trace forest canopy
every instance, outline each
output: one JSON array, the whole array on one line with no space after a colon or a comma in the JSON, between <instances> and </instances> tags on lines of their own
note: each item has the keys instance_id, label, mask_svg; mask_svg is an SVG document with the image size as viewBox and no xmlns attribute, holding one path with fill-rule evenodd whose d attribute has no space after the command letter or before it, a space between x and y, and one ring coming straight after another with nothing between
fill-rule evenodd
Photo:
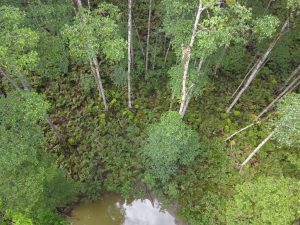
<instances>
[{"instance_id":1,"label":"forest canopy","mask_svg":"<svg viewBox=\"0 0 300 225\"><path fill-rule=\"evenodd\" d=\"M0 0L0 225L67 225L66 211L78 202L91 202L101 198L107 193L120 193L124 198L152 193L167 203L178 206L178 215L189 225L266 225L290 225L299 223L300 165L300 0L130 0L126 1L110 0Z\"/></svg>"}]
</instances>

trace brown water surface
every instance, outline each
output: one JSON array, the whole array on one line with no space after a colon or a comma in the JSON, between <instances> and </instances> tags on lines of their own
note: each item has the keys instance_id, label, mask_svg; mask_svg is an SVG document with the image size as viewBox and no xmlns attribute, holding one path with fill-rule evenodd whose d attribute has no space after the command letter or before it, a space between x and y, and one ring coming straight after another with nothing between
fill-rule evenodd
<instances>
[{"instance_id":1,"label":"brown water surface","mask_svg":"<svg viewBox=\"0 0 300 225\"><path fill-rule=\"evenodd\" d=\"M153 202L147 199L142 199L126 200L116 195L109 195L104 198L93 203L83 204L78 205L72 212L72 217L68 219L72 225L179 225L176 220L167 210L163 209L160 203L156 200Z\"/></svg>"}]
</instances>

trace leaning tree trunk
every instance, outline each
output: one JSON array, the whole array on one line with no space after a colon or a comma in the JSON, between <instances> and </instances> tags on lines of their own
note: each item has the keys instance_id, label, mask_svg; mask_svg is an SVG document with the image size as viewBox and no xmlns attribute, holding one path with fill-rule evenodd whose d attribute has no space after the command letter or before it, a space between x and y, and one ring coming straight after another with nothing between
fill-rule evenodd
<instances>
[{"instance_id":1,"label":"leaning tree trunk","mask_svg":"<svg viewBox=\"0 0 300 225\"><path fill-rule=\"evenodd\" d=\"M55 125L47 113L46 115L45 113L44 117L46 121L50 126L54 132L58 139L61 143L65 143L65 139L62 134L61 132ZM12 78L8 75L0 68L0 72L1 76L5 77L17 90L21 90L21 89L14 80L13 78ZM20 79L24 90L27 91L32 91L32 89L30 85L26 79L23 75L19 74L19 79Z\"/></svg>"},{"instance_id":2,"label":"leaning tree trunk","mask_svg":"<svg viewBox=\"0 0 300 225\"><path fill-rule=\"evenodd\" d=\"M227 109L226 112L230 112L232 108L233 108L240 98L244 92L250 85L256 76L260 71L262 67L268 58L273 49L288 27L289 23L289 19L287 19L281 29L279 33L272 43L271 43L269 47L265 53L259 60L255 65L245 84L241 90L239 91L230 105Z\"/></svg>"},{"instance_id":3,"label":"leaning tree trunk","mask_svg":"<svg viewBox=\"0 0 300 225\"><path fill-rule=\"evenodd\" d=\"M299 85L300 81L300 76L298 76L282 91L281 92L267 107L263 109L259 115L254 119L252 123L234 133L227 138L226 139L225 141L228 141L235 136L240 133L255 125L260 119L263 115L271 109L275 103L279 101L283 96L292 91ZM291 75L285 83L286 84L294 77L300 72L300 63L297 68L293 71Z\"/></svg>"},{"instance_id":4,"label":"leaning tree trunk","mask_svg":"<svg viewBox=\"0 0 300 225\"><path fill-rule=\"evenodd\" d=\"M275 131L272 131L259 145L247 158L241 165L240 168L240 172L241 172L243 168L252 158L266 143L270 140L273 135L274 135Z\"/></svg>"},{"instance_id":5,"label":"leaning tree trunk","mask_svg":"<svg viewBox=\"0 0 300 225\"><path fill-rule=\"evenodd\" d=\"M152 6L152 0L149 0L149 4L148 21L148 25L147 30L148 28L147 35L147 41L146 52L145 69L146 74L148 70L149 56L150 40L151 26L151 22Z\"/></svg>"},{"instance_id":6,"label":"leaning tree trunk","mask_svg":"<svg viewBox=\"0 0 300 225\"><path fill-rule=\"evenodd\" d=\"M191 57L191 53L195 40L198 29L198 25L200 20L201 15L204 9L201 2L199 4L197 13L193 28L190 42L188 46L184 49L183 50L183 57L182 55L183 61L183 71L182 90L181 103L179 113L182 116L180 117L184 117L185 112L187 108L189 100L187 84L188 79L188 75L189 65Z\"/></svg>"},{"instance_id":7,"label":"leaning tree trunk","mask_svg":"<svg viewBox=\"0 0 300 225\"><path fill-rule=\"evenodd\" d=\"M92 71L94 72L97 85L99 94L103 101L105 109L105 111L108 111L109 109L108 105L106 100L105 93L101 79L100 70L99 62L98 61L97 57L93 57L92 59L91 66Z\"/></svg>"},{"instance_id":8,"label":"leaning tree trunk","mask_svg":"<svg viewBox=\"0 0 300 225\"><path fill-rule=\"evenodd\" d=\"M132 0L128 0L128 108L132 108L131 91L131 74L132 56Z\"/></svg>"},{"instance_id":9,"label":"leaning tree trunk","mask_svg":"<svg viewBox=\"0 0 300 225\"><path fill-rule=\"evenodd\" d=\"M262 117L273 105L277 102L286 94L291 91L298 86L297 85L297 84L300 80L300 76L299 76L289 84L274 100L259 114L255 120L256 121ZM300 63L297 68L293 71L291 76L289 77L287 82L288 82L295 76L300 72Z\"/></svg>"}]
</instances>

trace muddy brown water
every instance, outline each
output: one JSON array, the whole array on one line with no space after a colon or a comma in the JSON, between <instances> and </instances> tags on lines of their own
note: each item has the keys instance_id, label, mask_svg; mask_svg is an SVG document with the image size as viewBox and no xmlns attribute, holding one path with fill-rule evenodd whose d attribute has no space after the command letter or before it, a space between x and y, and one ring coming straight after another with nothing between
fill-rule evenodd
<instances>
[{"instance_id":1,"label":"muddy brown water","mask_svg":"<svg viewBox=\"0 0 300 225\"><path fill-rule=\"evenodd\" d=\"M162 206L158 200L151 201L148 199L140 199L126 200L121 197L117 195L109 195L93 203L89 203L87 204L83 203L74 208L71 215L68 219L71 223L71 225L183 225L178 219L165 209Z\"/></svg>"}]
</instances>

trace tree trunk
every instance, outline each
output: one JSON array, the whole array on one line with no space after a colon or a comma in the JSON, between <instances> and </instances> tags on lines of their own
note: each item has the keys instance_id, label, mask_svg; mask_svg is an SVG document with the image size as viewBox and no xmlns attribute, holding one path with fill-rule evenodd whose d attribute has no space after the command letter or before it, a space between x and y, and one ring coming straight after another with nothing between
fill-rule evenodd
<instances>
[{"instance_id":1,"label":"tree trunk","mask_svg":"<svg viewBox=\"0 0 300 225\"><path fill-rule=\"evenodd\" d=\"M65 143L65 139L62 134L60 130L58 129L56 125L55 126L53 122L47 113L46 115L45 113L44 117L46 121L52 129L54 132L56 136L60 142L61 143Z\"/></svg>"},{"instance_id":2,"label":"tree trunk","mask_svg":"<svg viewBox=\"0 0 300 225\"><path fill-rule=\"evenodd\" d=\"M289 77L285 82L285 86L287 86L291 79L292 80L300 71L300 63L297 68L293 71Z\"/></svg>"},{"instance_id":3,"label":"tree trunk","mask_svg":"<svg viewBox=\"0 0 300 225\"><path fill-rule=\"evenodd\" d=\"M0 68L0 74L1 76L6 78L14 87L14 88L19 89L20 89L16 82L9 76Z\"/></svg>"},{"instance_id":4,"label":"tree trunk","mask_svg":"<svg viewBox=\"0 0 300 225\"><path fill-rule=\"evenodd\" d=\"M96 57L93 57L91 64L91 68L95 75L97 85L98 89L99 95L102 99L104 104L105 110L106 111L110 110L109 109L108 105L106 100L105 93L101 79L100 70L100 68L98 60Z\"/></svg>"},{"instance_id":5,"label":"tree trunk","mask_svg":"<svg viewBox=\"0 0 300 225\"><path fill-rule=\"evenodd\" d=\"M65 139L62 134L60 130L55 126L53 122L48 115L49 114L45 114L44 117L46 121L50 126L54 132L58 139L61 143L65 143ZM32 89L30 85L26 79L23 75L19 74L19 77L22 83L24 90L28 91L32 91ZM22 90L21 89L14 81L9 75L5 74L5 73L0 67L0 73L3 77L7 78L10 83L18 90Z\"/></svg>"},{"instance_id":6,"label":"tree trunk","mask_svg":"<svg viewBox=\"0 0 300 225\"><path fill-rule=\"evenodd\" d=\"M99 95L102 99L104 104L105 110L106 111L110 110L109 109L108 105L106 100L105 93L101 79L99 63L97 58L95 55L90 61L90 63L91 69L95 76L96 83L98 88ZM81 0L75 0L76 4L79 9L83 7ZM84 19L83 14L81 18L83 21Z\"/></svg>"},{"instance_id":7,"label":"tree trunk","mask_svg":"<svg viewBox=\"0 0 300 225\"><path fill-rule=\"evenodd\" d=\"M75 1L77 5L78 9L83 8L83 4L82 4L81 0L75 0Z\"/></svg>"},{"instance_id":8,"label":"tree trunk","mask_svg":"<svg viewBox=\"0 0 300 225\"><path fill-rule=\"evenodd\" d=\"M149 5L148 20L148 24L147 39L146 54L145 69L145 73L147 73L148 69L149 54L150 40L151 26L151 22L152 6L152 0L149 0Z\"/></svg>"},{"instance_id":9,"label":"tree trunk","mask_svg":"<svg viewBox=\"0 0 300 225\"><path fill-rule=\"evenodd\" d=\"M128 0L128 108L132 108L131 95L131 74L132 56L132 36L132 0Z\"/></svg>"},{"instance_id":10,"label":"tree trunk","mask_svg":"<svg viewBox=\"0 0 300 225\"><path fill-rule=\"evenodd\" d=\"M259 114L255 120L256 121L262 117L273 105L277 102L286 94L291 91L292 91L293 87L295 88L297 86L295 86L300 79L300 76L299 76L287 86L272 102ZM292 74L288 79L288 81L298 74L300 71L300 63L297 68L292 72Z\"/></svg>"},{"instance_id":11,"label":"tree trunk","mask_svg":"<svg viewBox=\"0 0 300 225\"><path fill-rule=\"evenodd\" d=\"M183 71L182 90L181 104L180 107L179 113L183 118L187 105L188 98L187 87L188 75L189 65L191 57L191 53L194 43L196 37L197 29L198 31L198 26L200 19L200 17L204 9L202 6L202 3L199 3L198 9L194 25L189 46L184 49L183 50L183 66L184 64Z\"/></svg>"},{"instance_id":12,"label":"tree trunk","mask_svg":"<svg viewBox=\"0 0 300 225\"><path fill-rule=\"evenodd\" d=\"M87 0L89 9L91 12L91 5L90 0Z\"/></svg>"},{"instance_id":13,"label":"tree trunk","mask_svg":"<svg viewBox=\"0 0 300 225\"><path fill-rule=\"evenodd\" d=\"M236 132L228 137L225 141L227 141L243 131L246 130L256 124L263 115L277 102L285 95L290 92L294 90L299 84L300 80L300 76L298 76L295 80L290 83L277 97L265 108L262 111L253 121L252 123ZM297 68L293 71L291 75L288 79L289 80L290 80L300 72L300 63ZM287 81L286 82L287 84Z\"/></svg>"},{"instance_id":14,"label":"tree trunk","mask_svg":"<svg viewBox=\"0 0 300 225\"><path fill-rule=\"evenodd\" d=\"M243 168L251 159L266 143L270 140L273 135L275 131L272 131L258 146L248 157L241 165L240 168L240 172L241 172Z\"/></svg>"},{"instance_id":15,"label":"tree trunk","mask_svg":"<svg viewBox=\"0 0 300 225\"><path fill-rule=\"evenodd\" d=\"M204 62L204 57L202 57L199 61L197 69L197 72L200 72Z\"/></svg>"},{"instance_id":16,"label":"tree trunk","mask_svg":"<svg viewBox=\"0 0 300 225\"><path fill-rule=\"evenodd\" d=\"M272 43L271 43L269 47L265 53L259 60L255 65L245 84L242 89L238 92L236 96L230 105L227 109L226 111L228 114L231 110L233 108L244 92L250 85L258 73L261 69L263 65L266 61L268 57L279 40L283 35L285 31L288 27L289 23L289 19L287 19L281 29L279 33Z\"/></svg>"}]
</instances>

